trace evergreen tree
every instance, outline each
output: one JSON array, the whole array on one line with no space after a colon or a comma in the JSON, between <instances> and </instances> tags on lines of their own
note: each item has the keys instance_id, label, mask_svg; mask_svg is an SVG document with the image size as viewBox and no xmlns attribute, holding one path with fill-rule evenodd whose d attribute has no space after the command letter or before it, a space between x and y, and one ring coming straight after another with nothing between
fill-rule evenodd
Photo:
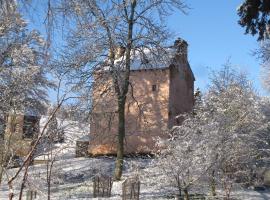
<instances>
[{"instance_id":1,"label":"evergreen tree","mask_svg":"<svg viewBox=\"0 0 270 200\"><path fill-rule=\"evenodd\" d=\"M248 33L254 35L258 34L258 40L269 39L270 33L270 0L245 0L240 6L238 10L238 14L240 18L239 23L241 26L246 28L246 33Z\"/></svg>"},{"instance_id":2,"label":"evergreen tree","mask_svg":"<svg viewBox=\"0 0 270 200\"><path fill-rule=\"evenodd\" d=\"M46 72L44 64L43 66L44 56L43 52L44 46L44 42L39 33L34 30L30 32L27 28L27 23L22 18L20 14L17 10L16 5L12 4L2 3L0 9L0 109L3 113L14 112L30 112L39 113L45 110L47 99L47 89L54 85L46 78Z\"/></svg>"}]
</instances>

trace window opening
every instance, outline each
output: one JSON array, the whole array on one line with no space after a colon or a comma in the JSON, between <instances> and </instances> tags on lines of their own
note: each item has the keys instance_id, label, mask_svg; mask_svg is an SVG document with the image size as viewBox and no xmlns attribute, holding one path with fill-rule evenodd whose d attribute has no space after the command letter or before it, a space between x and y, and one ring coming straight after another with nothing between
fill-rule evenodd
<instances>
[{"instance_id":1,"label":"window opening","mask_svg":"<svg viewBox=\"0 0 270 200\"><path fill-rule=\"evenodd\" d=\"M157 90L157 86L156 85L152 85L152 90L153 92Z\"/></svg>"}]
</instances>

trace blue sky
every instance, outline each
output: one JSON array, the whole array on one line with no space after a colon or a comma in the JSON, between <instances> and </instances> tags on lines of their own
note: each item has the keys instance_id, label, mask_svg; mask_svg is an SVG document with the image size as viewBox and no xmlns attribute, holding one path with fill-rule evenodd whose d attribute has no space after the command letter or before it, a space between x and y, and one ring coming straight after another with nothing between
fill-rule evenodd
<instances>
[{"instance_id":1,"label":"blue sky","mask_svg":"<svg viewBox=\"0 0 270 200\"><path fill-rule=\"evenodd\" d=\"M252 53L253 51L257 49L259 44L256 40L256 37L244 34L245 30L237 23L238 19L237 8L243 0L234 0L230 1L226 0L186 0L186 2L190 8L188 15L185 15L179 12L169 17L168 22L169 28L173 30L176 34L189 42L189 61L196 77L196 81L195 86L205 90L209 82L208 79L209 72L213 69L219 69L230 57L230 62L239 70L248 73L249 78L253 81L255 87L261 95L267 95L266 91L263 88L260 79L260 63Z\"/></svg>"},{"instance_id":2,"label":"blue sky","mask_svg":"<svg viewBox=\"0 0 270 200\"><path fill-rule=\"evenodd\" d=\"M189 44L189 61L196 78L195 87L198 87L204 91L209 83L208 77L211 70L217 70L230 59L230 61L237 69L247 73L250 80L254 81L254 86L261 95L268 95L268 93L263 89L260 78L260 61L256 59L257 58L251 54L259 47L259 43L256 41L256 37L244 34L245 30L237 22L239 18L237 14L237 7L241 4L243 0L186 0L186 2L190 8L187 15L180 12L176 12L167 19L169 29L175 32L176 36L185 39ZM38 20L34 20L34 24L33 27L35 27L43 32L42 25ZM38 5L39 9L46 6L44 5ZM39 11L34 14L40 13L42 15Z\"/></svg>"}]
</instances>

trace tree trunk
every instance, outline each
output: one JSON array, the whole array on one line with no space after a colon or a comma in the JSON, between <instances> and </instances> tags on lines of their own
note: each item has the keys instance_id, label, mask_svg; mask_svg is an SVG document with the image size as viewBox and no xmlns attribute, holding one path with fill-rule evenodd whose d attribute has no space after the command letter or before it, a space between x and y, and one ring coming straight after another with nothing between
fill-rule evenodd
<instances>
[{"instance_id":1,"label":"tree trunk","mask_svg":"<svg viewBox=\"0 0 270 200\"><path fill-rule=\"evenodd\" d=\"M229 184L228 188L226 185L225 190L225 194L226 198L224 199L229 200L230 200L231 186L231 184Z\"/></svg>"},{"instance_id":2,"label":"tree trunk","mask_svg":"<svg viewBox=\"0 0 270 200\"><path fill-rule=\"evenodd\" d=\"M19 200L22 200L23 193L25 186L25 181L27 180L23 179L23 181L21 185L19 196Z\"/></svg>"},{"instance_id":3,"label":"tree trunk","mask_svg":"<svg viewBox=\"0 0 270 200\"><path fill-rule=\"evenodd\" d=\"M52 171L54 163L55 156L53 159L52 150L51 153L50 157L47 157L49 158L47 159L52 161L48 161L47 166L47 182L48 186L47 191L48 189L47 194L47 200L50 200L51 198L50 199L51 195L51 185ZM49 143L52 144L52 141ZM52 149L52 147L49 148Z\"/></svg>"},{"instance_id":4,"label":"tree trunk","mask_svg":"<svg viewBox=\"0 0 270 200\"><path fill-rule=\"evenodd\" d=\"M177 187L178 185L177 189L178 187L178 195L176 196L177 198L177 200L180 200L182 194L180 193L182 193L182 189L180 179L178 174L176 177Z\"/></svg>"},{"instance_id":5,"label":"tree trunk","mask_svg":"<svg viewBox=\"0 0 270 200\"><path fill-rule=\"evenodd\" d=\"M3 171L4 170L2 166L0 166L0 187L2 183ZM1 162L0 164L2 164Z\"/></svg>"},{"instance_id":6,"label":"tree trunk","mask_svg":"<svg viewBox=\"0 0 270 200\"><path fill-rule=\"evenodd\" d=\"M181 192L181 188L179 186L178 188L178 192L177 196L176 196L178 200L182 199L181 198L181 194L182 196Z\"/></svg>"},{"instance_id":7,"label":"tree trunk","mask_svg":"<svg viewBox=\"0 0 270 200\"><path fill-rule=\"evenodd\" d=\"M14 192L12 182L8 182L9 192L9 200L13 200L14 194Z\"/></svg>"},{"instance_id":8,"label":"tree trunk","mask_svg":"<svg viewBox=\"0 0 270 200\"><path fill-rule=\"evenodd\" d=\"M48 160L47 167L47 200L50 200L51 192L51 172L52 170L50 166L49 168L49 162ZM49 156L48 159L49 161Z\"/></svg>"},{"instance_id":9,"label":"tree trunk","mask_svg":"<svg viewBox=\"0 0 270 200\"><path fill-rule=\"evenodd\" d=\"M23 194L23 193L25 186L28 176L28 170L32 160L32 156L28 161L26 165L24 175L23 174L23 179L21 185L19 196L19 200L22 200Z\"/></svg>"},{"instance_id":10,"label":"tree trunk","mask_svg":"<svg viewBox=\"0 0 270 200\"><path fill-rule=\"evenodd\" d=\"M211 176L211 181L210 182L211 186L210 184L211 190L211 192L212 196L216 196L216 190L215 175L215 170L213 170Z\"/></svg>"},{"instance_id":11,"label":"tree trunk","mask_svg":"<svg viewBox=\"0 0 270 200\"><path fill-rule=\"evenodd\" d=\"M128 92L129 84L130 71L131 59L131 54L133 38L133 26L134 20L135 8L137 4L137 0L133 0L132 2L131 0L131 7L130 16L128 22L128 30L127 41L126 56L125 69L123 79L123 83L122 85L120 80L120 82L116 81L118 84L116 87L117 89L116 93L118 94L118 136L117 155L115 171L115 172L114 176L116 180L120 180L122 175L123 163L124 150L125 128L125 109L126 97Z\"/></svg>"},{"instance_id":12,"label":"tree trunk","mask_svg":"<svg viewBox=\"0 0 270 200\"><path fill-rule=\"evenodd\" d=\"M189 200L189 196L188 189L186 188L182 191L184 191L184 198L185 200Z\"/></svg>"},{"instance_id":13,"label":"tree trunk","mask_svg":"<svg viewBox=\"0 0 270 200\"><path fill-rule=\"evenodd\" d=\"M48 184L48 189L47 196L47 200L50 200L51 194L51 183L49 179Z\"/></svg>"},{"instance_id":14,"label":"tree trunk","mask_svg":"<svg viewBox=\"0 0 270 200\"><path fill-rule=\"evenodd\" d=\"M121 100L119 100L118 107L118 136L117 153L117 157L116 161L115 172L114 176L116 180L120 180L122 175L123 166L124 148L125 129L125 98Z\"/></svg>"}]
</instances>

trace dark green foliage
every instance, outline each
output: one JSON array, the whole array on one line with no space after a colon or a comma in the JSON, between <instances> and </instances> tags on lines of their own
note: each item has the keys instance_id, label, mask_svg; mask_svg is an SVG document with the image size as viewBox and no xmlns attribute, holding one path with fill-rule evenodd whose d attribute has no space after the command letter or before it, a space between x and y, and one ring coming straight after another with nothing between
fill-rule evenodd
<instances>
[{"instance_id":1,"label":"dark green foliage","mask_svg":"<svg viewBox=\"0 0 270 200\"><path fill-rule=\"evenodd\" d=\"M238 14L240 18L238 22L241 26L246 28L246 34L250 34L254 35L258 34L258 40L260 40L269 39L270 33L269 34L270 24L270 0L245 0L241 5L239 9L238 10Z\"/></svg>"}]
</instances>

